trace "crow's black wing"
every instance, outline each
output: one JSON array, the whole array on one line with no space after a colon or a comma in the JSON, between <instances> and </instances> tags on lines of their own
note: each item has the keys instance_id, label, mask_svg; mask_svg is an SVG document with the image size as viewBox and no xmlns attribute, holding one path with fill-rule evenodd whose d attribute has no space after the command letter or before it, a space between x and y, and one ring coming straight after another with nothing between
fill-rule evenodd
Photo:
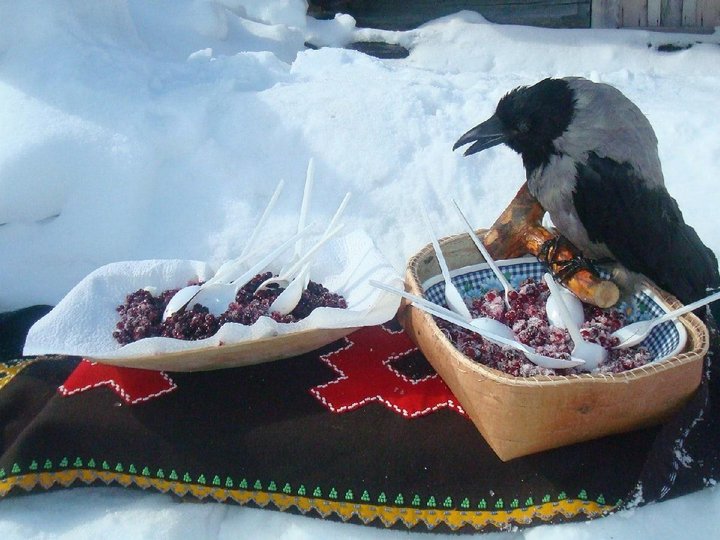
<instances>
[{"instance_id":1,"label":"crow's black wing","mask_svg":"<svg viewBox=\"0 0 720 540\"><path fill-rule=\"evenodd\" d=\"M573 197L577 213L591 240L604 243L619 262L629 269L646 275L662 288L677 296L682 302L687 303L706 296L706 288L720 285L717 262L713 253L701 241L693 228L687 225L676 202L663 187L649 187L629 163L619 163L607 157L600 157L591 151L586 162L577 164L577 183Z\"/></svg>"}]
</instances>

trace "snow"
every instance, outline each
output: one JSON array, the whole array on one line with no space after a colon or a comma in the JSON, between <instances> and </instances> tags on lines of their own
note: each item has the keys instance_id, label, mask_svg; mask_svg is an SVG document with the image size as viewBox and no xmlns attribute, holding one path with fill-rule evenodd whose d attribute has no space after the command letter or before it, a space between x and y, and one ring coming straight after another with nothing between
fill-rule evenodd
<instances>
[{"instance_id":1,"label":"snow","mask_svg":"<svg viewBox=\"0 0 720 540\"><path fill-rule=\"evenodd\" d=\"M108 540L143 539L184 539L189 538L218 539L251 538L255 540L308 540L341 538L345 540L413 540L419 538L435 538L439 540L464 537L465 535L415 533L340 523L272 511L212 503L181 503L167 495L143 493L115 487L81 488L2 500L0 506L0 532L3 539L90 540L103 537ZM715 487L680 498L626 511L591 521L558 525L543 525L530 529L476 535L488 540L590 540L701 539L714 538L717 533L720 490Z\"/></svg>"},{"instance_id":2,"label":"snow","mask_svg":"<svg viewBox=\"0 0 720 540\"><path fill-rule=\"evenodd\" d=\"M355 193L344 222L367 232L395 269L402 273L407 258L427 242L416 208L422 199L443 236L461 230L451 211L449 197L460 200L474 226L490 226L518 189L524 176L519 157L501 146L466 159L450 148L459 135L491 114L498 99L511 88L550 76L581 76L615 85L639 105L656 129L667 185L690 223L714 252L720 255L715 172L720 169L720 116L716 113L720 84L720 32L704 36L625 30L555 30L490 24L472 12L462 12L403 33L356 28L347 14L325 22L306 18L304 0L93 0L0 0L0 282L0 312L39 303L57 304L72 287L97 268L113 262L152 259L192 259L215 265L240 251L257 215L280 178L288 182L287 198L280 202L266 238L286 234L295 218L308 159L315 157L318 215L327 221L345 191ZM107 488L88 488L0 500L1 538L164 538L226 538L251 530L253 538L406 538L407 534L219 504L179 504L168 496ZM541 527L499 536L503 538L707 538L720 526L720 492L714 486L695 494L586 523ZM383 40L410 48L409 58L383 61L339 47L354 40ZM658 52L657 44L693 44L692 48L672 53ZM306 41L323 48L305 48Z\"/></svg>"}]
</instances>

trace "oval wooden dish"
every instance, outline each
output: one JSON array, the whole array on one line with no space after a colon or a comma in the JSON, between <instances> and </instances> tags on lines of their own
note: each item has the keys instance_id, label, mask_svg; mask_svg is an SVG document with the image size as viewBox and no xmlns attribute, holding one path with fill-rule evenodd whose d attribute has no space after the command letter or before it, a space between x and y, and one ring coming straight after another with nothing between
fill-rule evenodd
<instances>
[{"instance_id":1,"label":"oval wooden dish","mask_svg":"<svg viewBox=\"0 0 720 540\"><path fill-rule=\"evenodd\" d=\"M489 445L503 461L546 450L660 423L683 405L700 384L703 361L709 345L709 333L701 320L692 314L684 315L681 320L687 331L687 343L680 353L619 374L584 374L564 376L515 377L475 362L459 352L440 330L430 315L403 302L400 319L404 327L431 364L449 386ZM412 294L423 295L422 283L441 273L431 244L427 245L408 261L406 273L406 287ZM451 270L485 262L467 234L443 238L440 243ZM675 298L653 287L653 292L672 308L681 305Z\"/></svg>"},{"instance_id":2,"label":"oval wooden dish","mask_svg":"<svg viewBox=\"0 0 720 540\"><path fill-rule=\"evenodd\" d=\"M317 349L344 337L359 328L352 328L318 328L235 343L194 348L159 354L134 357L101 357L87 358L88 360L116 366L163 371L185 372L214 370L252 365L301 355Z\"/></svg>"}]
</instances>

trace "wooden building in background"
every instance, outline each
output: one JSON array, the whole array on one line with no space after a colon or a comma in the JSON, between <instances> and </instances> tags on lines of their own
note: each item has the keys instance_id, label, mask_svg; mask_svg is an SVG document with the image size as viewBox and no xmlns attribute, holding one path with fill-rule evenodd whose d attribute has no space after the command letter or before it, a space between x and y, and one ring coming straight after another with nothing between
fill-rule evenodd
<instances>
[{"instance_id":1,"label":"wooden building in background","mask_svg":"<svg viewBox=\"0 0 720 540\"><path fill-rule=\"evenodd\" d=\"M591 12L591 26L600 28L613 27L644 27L677 31L712 32L715 26L720 26L720 0L593 0Z\"/></svg>"},{"instance_id":2,"label":"wooden building in background","mask_svg":"<svg viewBox=\"0 0 720 540\"><path fill-rule=\"evenodd\" d=\"M464 10L476 11L492 22L503 24L515 24L561 28L647 28L674 31L701 32L710 33L720 24L720 0L401 0L309 0L309 14L318 17L332 17L336 13L348 13L356 19L358 26L398 30L414 28L430 20Z\"/></svg>"}]
</instances>

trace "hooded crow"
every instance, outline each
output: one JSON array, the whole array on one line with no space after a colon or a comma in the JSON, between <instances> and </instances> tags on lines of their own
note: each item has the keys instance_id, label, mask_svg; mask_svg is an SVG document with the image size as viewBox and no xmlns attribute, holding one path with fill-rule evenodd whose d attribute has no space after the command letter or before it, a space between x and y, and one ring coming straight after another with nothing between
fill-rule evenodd
<instances>
[{"instance_id":1,"label":"hooded crow","mask_svg":"<svg viewBox=\"0 0 720 540\"><path fill-rule=\"evenodd\" d=\"M592 259L610 259L617 262L615 276L620 285L627 288L637 284L637 274L644 275L685 303L706 297L709 289L720 287L720 276L715 255L702 242L693 228L686 224L677 203L666 190L657 147L657 139L649 121L635 104L614 87L580 78L548 78L532 86L516 88L504 96L489 119L468 131L455 144L453 149L472 143L465 152L466 156L503 143L521 155L530 192L549 214L559 233L575 245L585 257Z\"/></svg>"}]
</instances>

